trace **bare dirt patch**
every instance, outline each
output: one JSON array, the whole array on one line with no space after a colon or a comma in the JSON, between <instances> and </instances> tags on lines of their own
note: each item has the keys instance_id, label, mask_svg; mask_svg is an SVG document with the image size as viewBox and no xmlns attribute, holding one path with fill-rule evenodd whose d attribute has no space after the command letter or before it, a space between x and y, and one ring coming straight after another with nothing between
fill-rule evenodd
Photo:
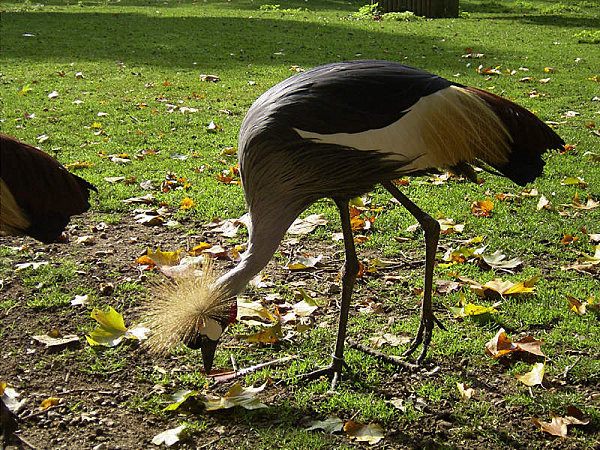
<instances>
[{"instance_id":1,"label":"bare dirt patch","mask_svg":"<svg viewBox=\"0 0 600 450\"><path fill-rule=\"evenodd\" d=\"M28 443L36 448L99 449L150 448L152 436L180 424L181 416L152 413L166 405L151 403L160 395L184 388L185 384L165 386L153 381L163 371L172 375L201 370L201 357L193 368L176 357L158 359L149 355L134 343L126 343L116 356L112 350L93 351L82 336L93 327L88 307L67 305L45 308L27 307L28 302L43 286L24 285L22 273L10 272L3 280L0 301L14 303L0 315L1 335L0 380L11 384L27 401L18 413L19 430L6 448L28 448ZM387 400L405 398L418 406L420 419L411 421L401 421L386 427L384 444L388 448L518 448L580 448L578 439L550 439L536 430L525 407L506 403L505 396L514 390L514 382L501 365L474 365L466 358L430 363L420 373L390 372L376 395ZM27 238L1 237L2 247L28 247L4 260L3 264L13 266L18 262L47 261L54 266L70 260L78 265L75 276L57 284L56 289L67 293L82 287L93 294L92 306L110 305L124 314L129 324L140 318L143 292L123 290L123 284L147 287L148 275L142 272L135 260L147 246L155 249L157 242L165 249L188 247L192 239L179 230L142 226L125 217L120 222L100 231L91 231L99 220L90 214L79 219L70 231L70 243L45 245ZM298 418L297 429L302 430L310 420L323 419L323 415L313 410L294 408L294 386L273 382L260 397L270 409L251 413L232 410L195 416L203 424L179 448L256 448L257 436L282 423L280 416L292 414ZM456 402L445 399L419 402L412 386L427 376L436 384L441 374L451 374L470 383L492 407L496 421L479 425L487 432L463 431L465 415L457 413ZM80 346L51 353L31 337L53 330L80 336ZM336 293L335 273L323 272L304 276L324 292ZM565 392L575 388L586 397L599 394L597 384L572 384L566 380L551 387ZM334 266L342 261L333 247L311 242L313 252L317 246ZM202 230L201 225L187 222L184 228L200 230L193 239L218 243L218 237ZM325 448L353 445L344 435L329 435ZM265 269L272 279L284 279L289 275L274 261ZM365 283L359 284L356 299L383 295L374 291ZM395 311L387 306L385 313L399 320L417 311ZM39 409L40 402L51 397L60 398L58 405L45 410ZM324 318L333 325L336 311L335 302L331 303ZM76 244L77 237L92 234L95 244ZM338 411L338 416L350 419L354 411ZM361 374L354 374L353 382L361 384ZM334 393L312 399L316 404ZM599 433L591 424L586 433ZM114 286L114 292L106 291L108 283ZM215 386L216 390L224 391L228 386ZM234 262L222 262L223 267L232 266ZM419 266L416 254L413 263Z\"/></svg>"}]
</instances>

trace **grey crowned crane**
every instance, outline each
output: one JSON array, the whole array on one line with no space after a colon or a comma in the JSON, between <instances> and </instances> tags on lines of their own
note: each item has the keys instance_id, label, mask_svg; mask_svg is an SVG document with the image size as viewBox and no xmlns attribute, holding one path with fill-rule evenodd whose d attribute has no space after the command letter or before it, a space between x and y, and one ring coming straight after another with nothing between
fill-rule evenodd
<instances>
[{"instance_id":1,"label":"grey crowned crane","mask_svg":"<svg viewBox=\"0 0 600 450\"><path fill-rule=\"evenodd\" d=\"M60 237L71 216L85 212L89 209L89 189L96 191L95 187L83 179L71 173L54 158L40 150L6 135L0 134L0 229L1 233L17 235L26 234L45 243L54 242Z\"/></svg>"},{"instance_id":2,"label":"grey crowned crane","mask_svg":"<svg viewBox=\"0 0 600 450\"><path fill-rule=\"evenodd\" d=\"M219 337L235 315L236 296L270 260L288 228L301 212L318 199L331 197L339 209L346 256L342 279L341 307L336 345L331 365L308 375L329 375L334 388L342 372L344 343L352 290L359 267L350 224L348 201L381 184L414 216L423 228L426 245L425 281L420 326L405 356L410 355L422 344L417 364L425 358L435 321L432 309L432 278L440 227L438 222L421 210L390 181L402 176L423 174L443 167L473 177L472 164L484 164L522 186L540 176L544 163L542 155L547 149L560 148L565 142L529 111L494 94L448 81L425 71L388 61L367 60L327 64L292 76L269 89L255 101L244 118L239 136L238 156L243 187L250 220L248 247L238 265L215 281L188 281L165 293L152 307L150 323L156 332L150 346L162 352L182 341L192 348L201 348L206 373L210 372Z\"/></svg>"}]
</instances>

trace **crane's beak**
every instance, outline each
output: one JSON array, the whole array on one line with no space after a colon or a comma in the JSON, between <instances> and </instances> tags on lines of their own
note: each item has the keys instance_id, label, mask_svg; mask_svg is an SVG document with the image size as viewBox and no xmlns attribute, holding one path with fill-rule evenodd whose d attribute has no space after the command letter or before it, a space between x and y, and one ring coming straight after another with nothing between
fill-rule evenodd
<instances>
[{"instance_id":1,"label":"crane's beak","mask_svg":"<svg viewBox=\"0 0 600 450\"><path fill-rule=\"evenodd\" d=\"M212 368L215 352L217 347L218 341L213 341L207 338L202 341L200 345L206 375L210 374Z\"/></svg>"},{"instance_id":2,"label":"crane's beak","mask_svg":"<svg viewBox=\"0 0 600 450\"><path fill-rule=\"evenodd\" d=\"M196 350L201 349L203 361L205 372L208 376L212 368L215 353L219 340L212 340L206 336L198 334L196 338L185 343L189 348Z\"/></svg>"}]
</instances>

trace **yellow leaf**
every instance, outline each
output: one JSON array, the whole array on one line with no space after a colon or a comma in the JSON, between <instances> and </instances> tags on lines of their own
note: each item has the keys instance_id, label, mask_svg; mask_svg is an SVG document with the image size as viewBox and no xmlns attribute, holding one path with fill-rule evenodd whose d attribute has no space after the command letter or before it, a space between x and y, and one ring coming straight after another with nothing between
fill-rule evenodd
<instances>
[{"instance_id":1,"label":"yellow leaf","mask_svg":"<svg viewBox=\"0 0 600 450\"><path fill-rule=\"evenodd\" d=\"M585 315L588 310L598 309L599 304L595 303L595 298L591 295L586 302L582 302L575 298L567 295L566 297L569 301L569 306L571 310L579 315Z\"/></svg>"},{"instance_id":2,"label":"yellow leaf","mask_svg":"<svg viewBox=\"0 0 600 450\"><path fill-rule=\"evenodd\" d=\"M197 256L201 254L205 250L212 248L212 244L201 242L201 243L193 247L188 253L193 256Z\"/></svg>"},{"instance_id":3,"label":"yellow leaf","mask_svg":"<svg viewBox=\"0 0 600 450\"><path fill-rule=\"evenodd\" d=\"M257 325L256 321L265 321L273 323L277 321L277 320L264 306L261 302L255 302L238 299L237 302L237 315L236 320L247 323L251 325ZM259 322L258 325L263 325L264 323ZM248 323L249 319L253 322Z\"/></svg>"},{"instance_id":4,"label":"yellow leaf","mask_svg":"<svg viewBox=\"0 0 600 450\"><path fill-rule=\"evenodd\" d=\"M61 399L59 398L51 397L42 401L40 407L44 410L54 406L56 406L60 403Z\"/></svg>"},{"instance_id":5,"label":"yellow leaf","mask_svg":"<svg viewBox=\"0 0 600 450\"><path fill-rule=\"evenodd\" d=\"M281 326L281 322L277 322L275 325L268 327L261 327L260 331L254 334L245 336L240 336L238 337L246 340L246 341L251 343L272 344L280 341L283 337Z\"/></svg>"},{"instance_id":6,"label":"yellow leaf","mask_svg":"<svg viewBox=\"0 0 600 450\"><path fill-rule=\"evenodd\" d=\"M18 93L18 95L24 95L31 91L32 91L32 89L29 84L25 84L22 88Z\"/></svg>"},{"instance_id":7,"label":"yellow leaf","mask_svg":"<svg viewBox=\"0 0 600 450\"><path fill-rule=\"evenodd\" d=\"M181 210L188 210L195 206L196 205L192 198L187 197L183 199L180 207Z\"/></svg>"},{"instance_id":8,"label":"yellow leaf","mask_svg":"<svg viewBox=\"0 0 600 450\"><path fill-rule=\"evenodd\" d=\"M181 249L174 252L162 252L159 247L154 251L147 247L147 256L155 263L159 266L172 266L178 264L180 257Z\"/></svg>"},{"instance_id":9,"label":"yellow leaf","mask_svg":"<svg viewBox=\"0 0 600 450\"><path fill-rule=\"evenodd\" d=\"M532 370L522 375L515 375L516 378L524 384L531 387L538 384L542 385L545 372L545 362L543 363L537 363L532 366Z\"/></svg>"},{"instance_id":10,"label":"yellow leaf","mask_svg":"<svg viewBox=\"0 0 600 450\"><path fill-rule=\"evenodd\" d=\"M138 264L144 265L148 266L153 267L155 266L155 262L147 255L143 255L139 257L134 261Z\"/></svg>"},{"instance_id":11,"label":"yellow leaf","mask_svg":"<svg viewBox=\"0 0 600 450\"><path fill-rule=\"evenodd\" d=\"M74 162L65 164L65 167L70 168L74 168L74 169L91 167L93 164L86 161L76 161Z\"/></svg>"},{"instance_id":12,"label":"yellow leaf","mask_svg":"<svg viewBox=\"0 0 600 450\"><path fill-rule=\"evenodd\" d=\"M569 301L569 303L570 309L579 315L583 316L586 312L586 304L581 302L577 299L573 297L569 296L566 296Z\"/></svg>"},{"instance_id":13,"label":"yellow leaf","mask_svg":"<svg viewBox=\"0 0 600 450\"><path fill-rule=\"evenodd\" d=\"M91 346L95 346L99 345L112 347L117 345L127 336L127 328L125 327L122 315L111 307L109 307L109 312L104 312L96 308L92 309L91 317L99 323L99 326L88 335L86 335L86 339Z\"/></svg>"}]
</instances>

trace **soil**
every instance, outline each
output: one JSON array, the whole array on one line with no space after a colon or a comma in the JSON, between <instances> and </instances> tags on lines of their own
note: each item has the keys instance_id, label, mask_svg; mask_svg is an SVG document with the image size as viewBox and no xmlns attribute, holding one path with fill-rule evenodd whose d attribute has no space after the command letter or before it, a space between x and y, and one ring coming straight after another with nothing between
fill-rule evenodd
<instances>
[{"instance_id":1,"label":"soil","mask_svg":"<svg viewBox=\"0 0 600 450\"><path fill-rule=\"evenodd\" d=\"M18 430L5 448L74 449L125 449L152 448L151 440L155 435L180 424L181 417L177 415L155 415L139 405L161 393L174 391L184 386L162 387L134 374L154 372L156 367L174 373L190 370L200 371L201 357L197 367L181 367L177 357L156 359L134 344L130 344L124 365L102 370L89 366L90 357L82 357L82 353L91 351L82 335L92 327L88 307L71 306L37 309L24 306L36 289L24 285L19 273L12 273L0 283L0 301L15 300L14 306L0 314L0 380L11 384L26 401L17 414ZM390 377L376 395L384 398L413 400L423 415L418 421L399 422L385 430L385 439L372 448L580 448L578 439L555 439L536 430L525 407L506 404L505 396L515 388L501 366L470 367L468 358L452 361L435 361L417 373L399 372ZM95 305L111 305L132 322L141 315L139 293L128 295L111 295L109 284L117 286L127 280L133 283L148 284L148 277L134 261L148 247L155 248L157 242L165 249L188 247L191 239L181 230L143 226L125 215L122 221L103 230L97 230L98 218L89 213L79 218L68 230L69 242L45 245L29 238L0 236L0 246L28 247L9 262L48 261L54 265L60 260L71 260L86 268L75 281L68 281L61 289L69 290L79 285L98 293ZM265 433L278 422L278 408L287 402L294 405L294 390L282 383L270 383L260 399L270 406L271 413L253 415L252 420L233 410L211 413L201 412L197 420L206 425L180 444L178 448L199 448L220 449L253 447L257 435ZM494 409L493 413L500 419L495 425L481 424L488 429L483 433L455 433L462 425L453 410L454 404L446 400L419 403L410 387L411 382L425 377L438 378L441 373L456 374L457 379L467 380ZM78 334L81 342L73 349L62 349L53 354L31 337L57 328L63 334ZM573 388L587 399L600 391L596 385L573 385L563 380L552 388L568 391ZM207 230L197 232L193 240L217 243L220 238L196 223L186 222L183 229ZM341 258L333 247L310 242L312 254L322 253L330 260ZM343 434L331 435L330 448L356 445ZM274 280L286 276L276 262L271 262L266 270ZM303 422L326 418L312 410L297 411ZM61 398L59 405L42 410L39 406L42 401L51 397ZM95 241L92 245L77 244L77 237L90 234ZM335 316L335 302L331 302L329 315ZM490 439L490 426L495 428L496 439ZM224 269L235 264L230 261L220 263ZM598 429L586 429L592 433L598 436ZM406 316L416 311L402 311ZM222 391L228 386L214 387ZM100 351L95 358L103 359ZM420 264L417 254L413 260Z\"/></svg>"}]
</instances>

